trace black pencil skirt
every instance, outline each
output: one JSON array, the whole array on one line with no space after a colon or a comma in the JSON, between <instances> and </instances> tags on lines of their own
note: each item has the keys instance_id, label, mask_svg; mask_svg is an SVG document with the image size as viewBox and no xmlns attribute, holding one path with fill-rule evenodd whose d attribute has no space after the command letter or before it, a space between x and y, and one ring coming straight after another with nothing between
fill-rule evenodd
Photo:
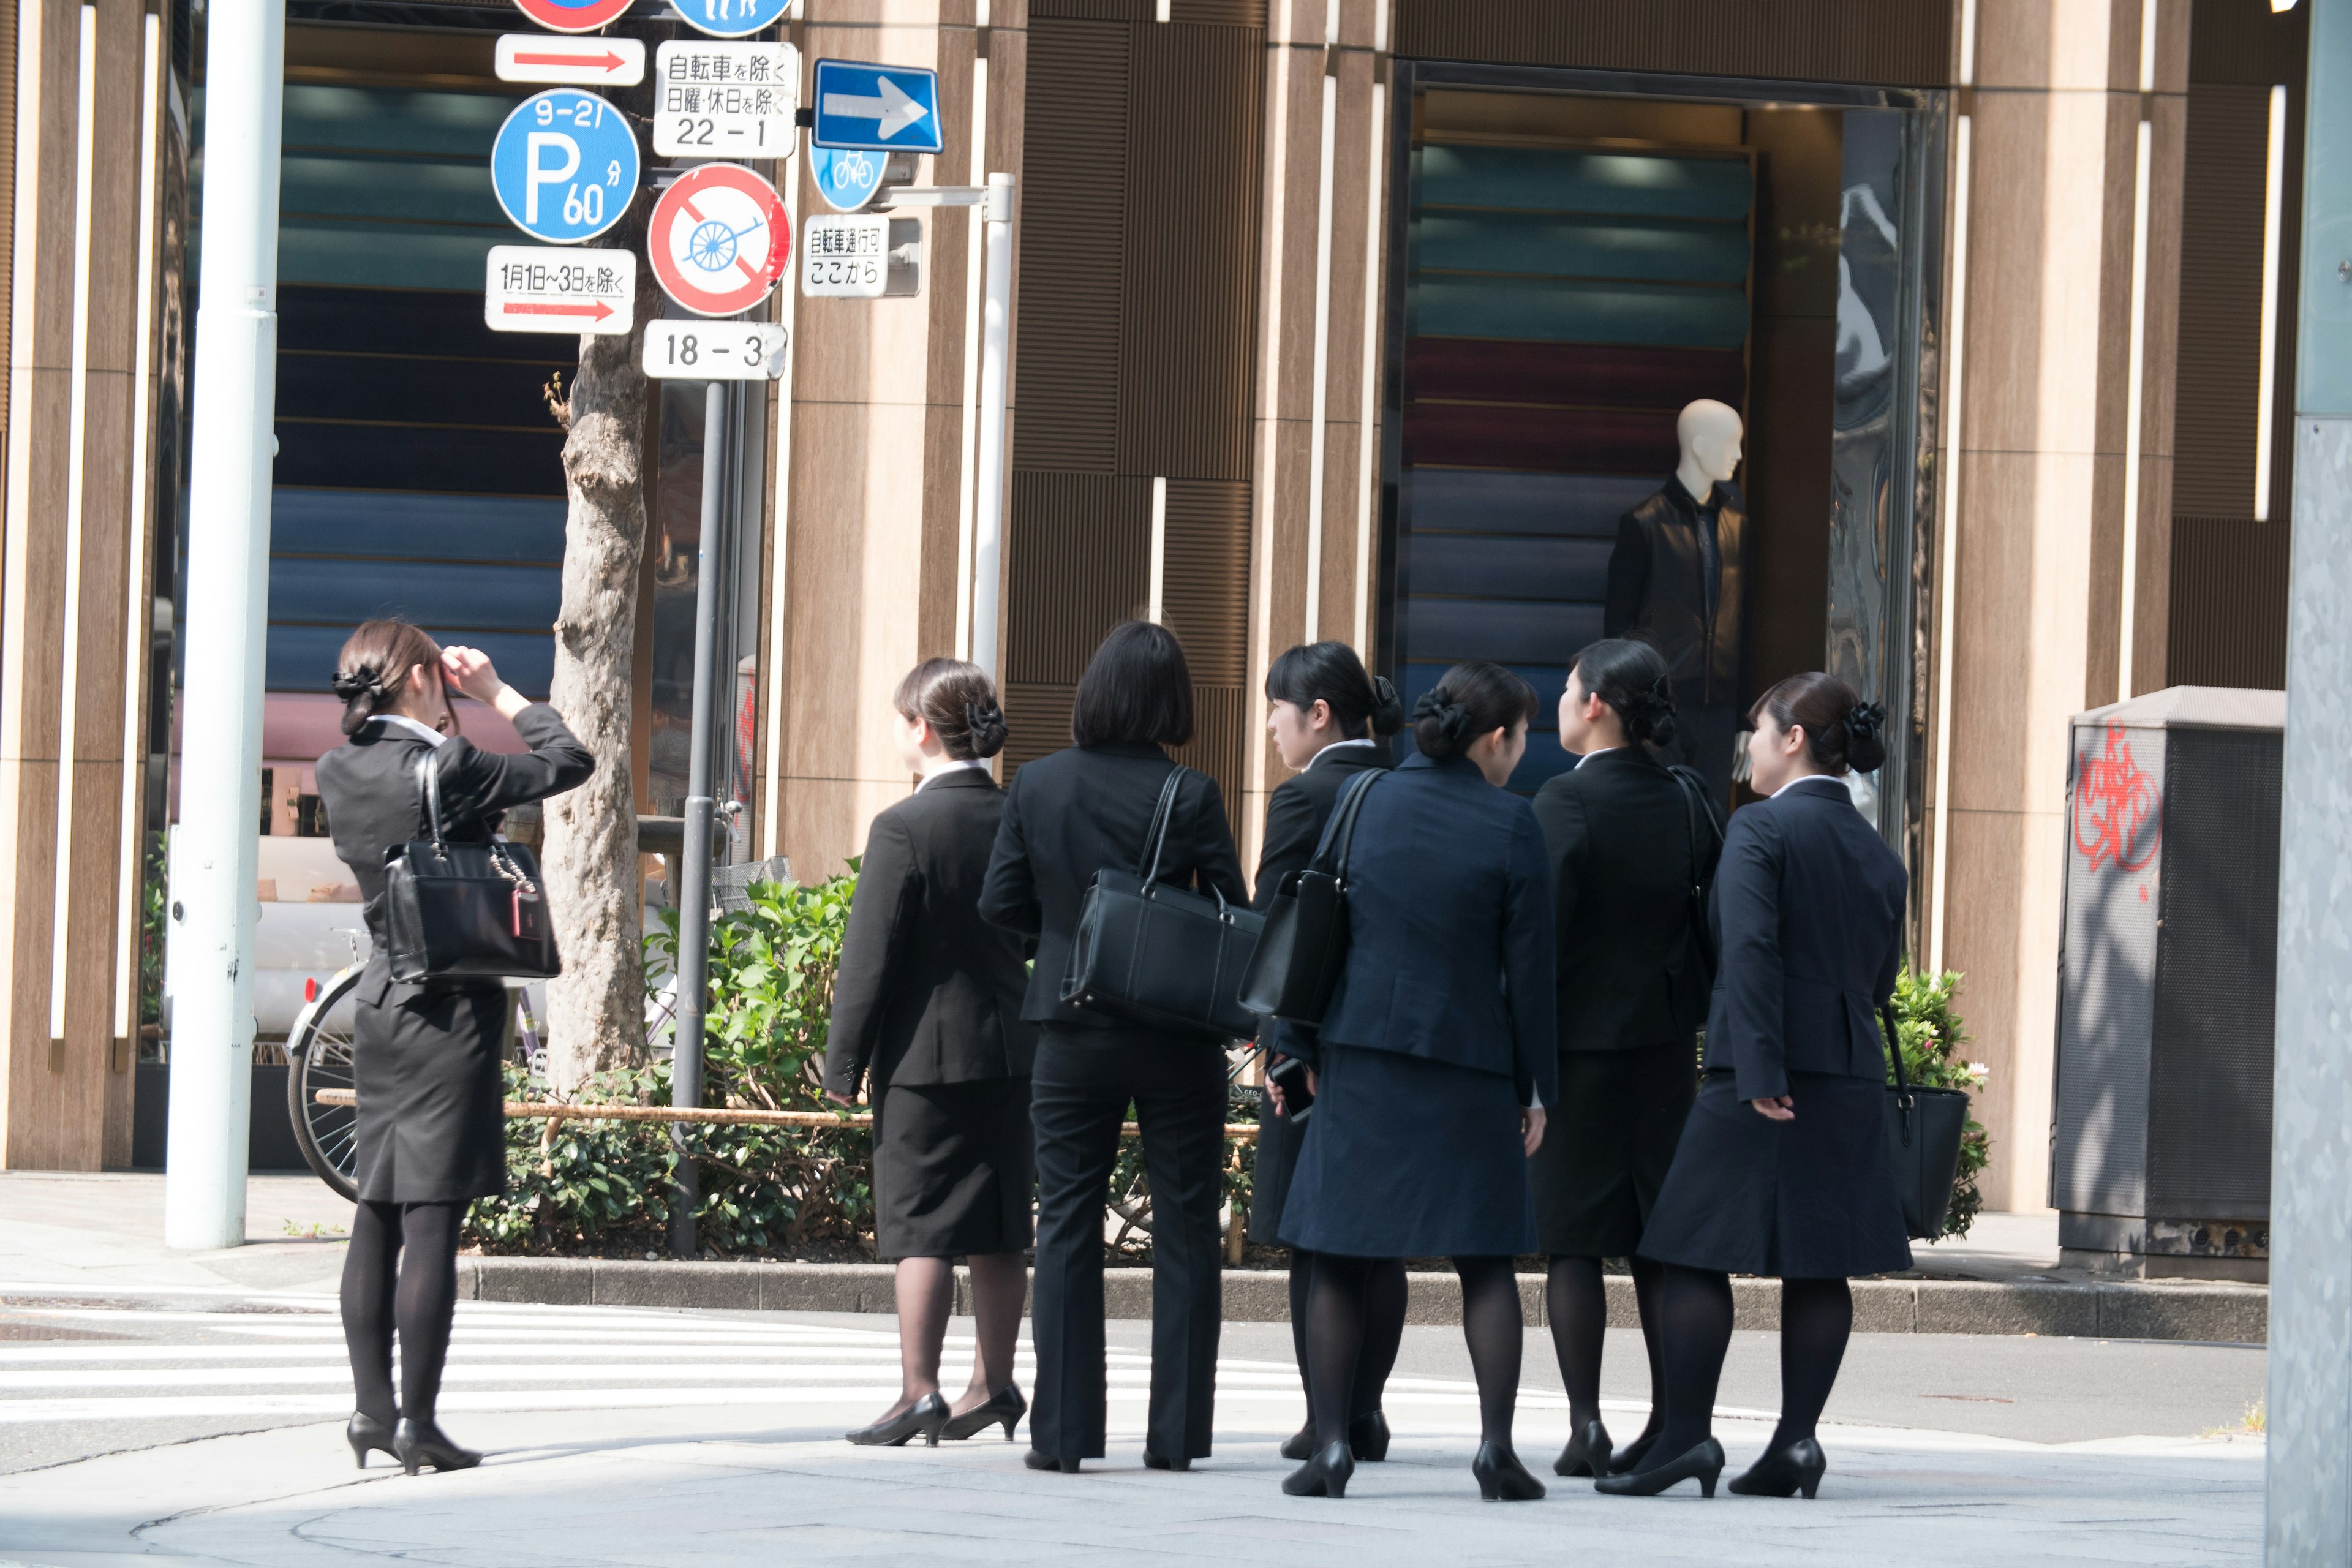
<instances>
[{"instance_id":1,"label":"black pencil skirt","mask_svg":"<svg viewBox=\"0 0 2352 1568\"><path fill-rule=\"evenodd\" d=\"M874 1170L878 1257L886 1260L1024 1252L1031 1245L1034 1165L1028 1079L1002 1079L939 1085L889 1085L875 1105Z\"/></svg>"},{"instance_id":2,"label":"black pencil skirt","mask_svg":"<svg viewBox=\"0 0 2352 1568\"><path fill-rule=\"evenodd\" d=\"M1615 1258L1633 1256L1666 1178L1697 1088L1697 1058L1693 1042L1617 1051L1565 1051L1559 1054L1559 1103L1549 1110L1546 1137L1528 1167L1540 1249L1554 1256Z\"/></svg>"},{"instance_id":3,"label":"black pencil skirt","mask_svg":"<svg viewBox=\"0 0 2352 1568\"><path fill-rule=\"evenodd\" d=\"M506 1154L501 1055L507 992L498 984L395 983L380 956L371 962L355 995L356 1186L361 1201L394 1203L458 1203L499 1194L505 1185Z\"/></svg>"}]
</instances>

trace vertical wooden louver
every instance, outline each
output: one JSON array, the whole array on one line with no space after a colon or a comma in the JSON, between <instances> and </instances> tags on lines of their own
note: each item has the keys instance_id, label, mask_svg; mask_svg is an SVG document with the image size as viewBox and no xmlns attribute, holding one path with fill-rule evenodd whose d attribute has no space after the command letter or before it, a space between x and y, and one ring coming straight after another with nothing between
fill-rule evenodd
<instances>
[{"instance_id":1,"label":"vertical wooden louver","mask_svg":"<svg viewBox=\"0 0 2352 1568\"><path fill-rule=\"evenodd\" d=\"M1654 70L1900 86L1941 86L1949 79L1951 0L1399 0L1394 49L1400 57L1594 68Z\"/></svg>"}]
</instances>

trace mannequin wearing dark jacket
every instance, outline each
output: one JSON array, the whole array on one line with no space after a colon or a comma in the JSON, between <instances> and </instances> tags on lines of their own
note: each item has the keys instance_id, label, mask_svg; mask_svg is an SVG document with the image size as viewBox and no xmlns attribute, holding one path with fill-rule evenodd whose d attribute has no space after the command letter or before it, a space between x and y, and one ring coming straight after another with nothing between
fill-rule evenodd
<instances>
[{"instance_id":1,"label":"mannequin wearing dark jacket","mask_svg":"<svg viewBox=\"0 0 2352 1568\"><path fill-rule=\"evenodd\" d=\"M1657 647L1673 673L1678 737L1669 758L1695 767L1709 783L1711 798L1720 805L1728 801L1734 742L1748 680L1744 601L1748 522L1740 489L1729 482L1716 481L1703 504L1679 477L1670 477L1661 489L1622 517L1608 574L1602 632L1607 638L1639 637Z\"/></svg>"}]
</instances>

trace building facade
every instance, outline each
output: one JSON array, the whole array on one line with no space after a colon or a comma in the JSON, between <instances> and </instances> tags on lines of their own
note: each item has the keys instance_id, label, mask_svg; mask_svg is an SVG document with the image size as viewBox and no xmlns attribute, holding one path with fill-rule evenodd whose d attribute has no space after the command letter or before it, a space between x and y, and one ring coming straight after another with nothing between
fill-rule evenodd
<instances>
[{"instance_id":1,"label":"building facade","mask_svg":"<svg viewBox=\"0 0 2352 1568\"><path fill-rule=\"evenodd\" d=\"M1786 673L1830 668L1888 707L1896 743L1866 803L1912 869L1914 958L1958 970L1994 1146L1989 1203L2039 1208L2046 1194L2068 716L2163 685L2281 682L2302 90L2303 11L2251 0L804 0L781 30L803 53L936 68L946 142L922 184L1017 176L1012 391L996 663L1013 730L1005 769L1066 743L1074 684L1104 629L1138 614L1174 626L1192 657L1201 728L1183 758L1219 777L1247 861L1281 765L1264 738L1266 664L1297 641L1345 639L1412 697L1458 658L1501 659L1550 692L1601 623L1615 520L1673 469L1675 411L1704 396L1741 413L1749 514L1744 701ZM0 597L0 919L8 1000L0 1164L84 1168L128 1160L142 1013L140 935L170 801L170 658L201 161L202 16L135 0L21 0L12 16L6 531ZM509 237L485 171L488 138L525 89L495 79L492 40L526 24L505 4L289 0L265 855L296 974L341 924L306 768L333 738L324 678L344 627L387 610L488 648L526 690L544 691L562 549L562 432L547 409L572 345L481 326L481 252ZM908 785L889 741L887 693L919 658L973 649L981 258L966 210L901 208L921 282L908 298L773 300L793 339L786 379L738 402L723 527L734 688L719 773L736 805L729 853L829 875ZM682 794L702 460L695 388L670 383L646 435L654 480L636 664L639 808L662 816ZM824 210L801 159L776 168L796 217ZM1517 786L1566 765L1546 716ZM653 3L621 26L667 37Z\"/></svg>"}]
</instances>

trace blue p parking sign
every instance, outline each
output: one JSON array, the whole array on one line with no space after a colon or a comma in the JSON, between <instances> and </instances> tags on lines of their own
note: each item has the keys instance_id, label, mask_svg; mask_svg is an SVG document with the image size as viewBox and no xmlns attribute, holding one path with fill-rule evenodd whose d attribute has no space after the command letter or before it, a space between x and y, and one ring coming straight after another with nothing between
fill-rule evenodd
<instances>
[{"instance_id":1,"label":"blue p parking sign","mask_svg":"<svg viewBox=\"0 0 2352 1568\"><path fill-rule=\"evenodd\" d=\"M579 89L559 89L537 94L519 104L500 128L490 158L496 195L509 219L532 237L551 244L577 244L594 238L618 221L635 195L640 174L638 145L625 118L600 97Z\"/></svg>"}]
</instances>

